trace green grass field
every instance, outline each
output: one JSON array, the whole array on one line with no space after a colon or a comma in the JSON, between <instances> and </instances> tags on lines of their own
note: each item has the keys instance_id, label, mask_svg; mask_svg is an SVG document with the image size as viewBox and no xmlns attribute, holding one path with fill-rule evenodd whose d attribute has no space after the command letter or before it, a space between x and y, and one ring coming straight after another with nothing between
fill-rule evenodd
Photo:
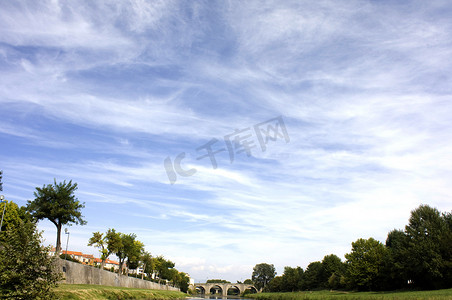
<instances>
[{"instance_id":1,"label":"green grass field","mask_svg":"<svg viewBox=\"0 0 452 300\"><path fill-rule=\"evenodd\" d=\"M441 299L452 299L452 289L444 289L446 290L426 291L384 292L353 292L327 291L305 292L281 293L267 293L248 295L248 296L258 300L302 300L307 299L320 300L333 299L356 300L362 299L375 300L380 300L398 299L403 300L414 299L418 300L430 299L434 300Z\"/></svg>"},{"instance_id":2,"label":"green grass field","mask_svg":"<svg viewBox=\"0 0 452 300\"><path fill-rule=\"evenodd\" d=\"M129 288L114 287L94 285L76 284L61 284L54 290L59 299L74 299L81 300L92 299L94 300L101 299L160 299L165 300L185 298L187 295L181 292L160 290L153 290Z\"/></svg>"}]
</instances>

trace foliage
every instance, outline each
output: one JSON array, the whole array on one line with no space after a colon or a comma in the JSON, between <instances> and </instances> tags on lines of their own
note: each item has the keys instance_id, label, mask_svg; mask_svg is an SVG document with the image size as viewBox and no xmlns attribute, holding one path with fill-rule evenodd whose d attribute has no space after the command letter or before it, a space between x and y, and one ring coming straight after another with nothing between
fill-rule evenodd
<instances>
[{"instance_id":1,"label":"foliage","mask_svg":"<svg viewBox=\"0 0 452 300\"><path fill-rule=\"evenodd\" d=\"M106 234L105 236L107 252L108 252L108 256L113 253L115 253L119 251L123 246L121 237L121 233L115 231L117 230L114 229L108 229Z\"/></svg>"},{"instance_id":2,"label":"foliage","mask_svg":"<svg viewBox=\"0 0 452 300\"><path fill-rule=\"evenodd\" d=\"M276 273L275 268L273 264L261 263L262 264L258 264L253 268L252 279L252 280L256 288L259 290L263 289L274 277L275 279Z\"/></svg>"},{"instance_id":3,"label":"foliage","mask_svg":"<svg viewBox=\"0 0 452 300\"><path fill-rule=\"evenodd\" d=\"M269 292L273 293L286 291L285 284L284 280L282 276L277 276L271 280L267 285L265 289L265 292Z\"/></svg>"},{"instance_id":4,"label":"foliage","mask_svg":"<svg viewBox=\"0 0 452 300\"><path fill-rule=\"evenodd\" d=\"M155 266L154 261L150 253L146 251L144 251L141 257L141 261L143 266L143 272L149 276L154 272Z\"/></svg>"},{"instance_id":5,"label":"foliage","mask_svg":"<svg viewBox=\"0 0 452 300\"><path fill-rule=\"evenodd\" d=\"M161 255L154 258L154 260L155 270L159 279L159 283L161 278L162 279L171 279L171 271L170 271L175 265L172 261L168 260L167 260L162 256Z\"/></svg>"},{"instance_id":6,"label":"foliage","mask_svg":"<svg viewBox=\"0 0 452 300\"><path fill-rule=\"evenodd\" d=\"M386 249L382 243L372 238L366 239L361 238L352 243L352 249L351 253L345 254L347 269L347 277L350 287L355 287L361 290L365 290L380 289L381 287L380 276Z\"/></svg>"},{"instance_id":7,"label":"foliage","mask_svg":"<svg viewBox=\"0 0 452 300\"><path fill-rule=\"evenodd\" d=\"M391 290L403 288L407 288L408 278L408 272L407 267L409 264L408 257L409 253L408 244L408 238L404 231L394 229L388 233L386 241L386 254L384 260L383 275L384 273L384 289Z\"/></svg>"},{"instance_id":8,"label":"foliage","mask_svg":"<svg viewBox=\"0 0 452 300\"><path fill-rule=\"evenodd\" d=\"M136 269L138 266L144 252L144 244L141 242L137 240L133 239L134 240L128 239L124 242L127 254L127 267L131 269Z\"/></svg>"},{"instance_id":9,"label":"foliage","mask_svg":"<svg viewBox=\"0 0 452 300\"><path fill-rule=\"evenodd\" d=\"M322 268L320 274L321 285L323 288L338 289L345 287L341 283L341 279L345 278L344 277L345 271L346 266L337 255L331 254L325 256L322 261Z\"/></svg>"},{"instance_id":10,"label":"foliage","mask_svg":"<svg viewBox=\"0 0 452 300\"><path fill-rule=\"evenodd\" d=\"M186 293L187 291L188 293L189 285L189 277L186 273L182 272L176 272L175 277L172 281L176 287L180 288L181 291Z\"/></svg>"},{"instance_id":11,"label":"foliage","mask_svg":"<svg viewBox=\"0 0 452 300\"><path fill-rule=\"evenodd\" d=\"M408 249L407 253L409 262L406 267L410 277L415 286L428 289L444 287L451 287L450 277L446 276L446 272L450 274L452 259L451 254L452 242L451 235L452 231L450 226L448 214L442 214L436 209L423 205L411 212L409 223L404 229L408 239Z\"/></svg>"},{"instance_id":12,"label":"foliage","mask_svg":"<svg viewBox=\"0 0 452 300\"><path fill-rule=\"evenodd\" d=\"M205 282L207 283L230 283L230 281L219 279L210 279Z\"/></svg>"},{"instance_id":13,"label":"foliage","mask_svg":"<svg viewBox=\"0 0 452 300\"><path fill-rule=\"evenodd\" d=\"M59 257L64 260L66 260L77 263L81 264L82 263L78 260L74 258L69 255L64 254L60 254L60 256Z\"/></svg>"},{"instance_id":14,"label":"foliage","mask_svg":"<svg viewBox=\"0 0 452 300\"><path fill-rule=\"evenodd\" d=\"M37 187L35 193L34 191L35 200L32 201L28 200L27 209L36 220L49 219L57 228L56 253L59 253L61 249L61 230L63 225L74 223L76 224L85 225L86 223L81 213L81 209L84 208L84 204L79 202L74 193L77 189L77 183L72 184L72 180L67 183L65 181L58 183L54 179L54 184L45 185L41 188Z\"/></svg>"},{"instance_id":15,"label":"foliage","mask_svg":"<svg viewBox=\"0 0 452 300\"><path fill-rule=\"evenodd\" d=\"M115 253L119 260L119 268L118 273L121 274L125 263L127 259L134 258L140 255L140 253L136 253L138 248L138 242L142 247L142 244L136 240L136 234L131 234L115 233L113 237L116 244ZM117 239L119 235L119 240Z\"/></svg>"},{"instance_id":16,"label":"foliage","mask_svg":"<svg viewBox=\"0 0 452 300\"><path fill-rule=\"evenodd\" d=\"M31 221L31 217L26 211L24 207L19 208L17 204L12 201L4 200L0 205L0 219L6 205L5 213L3 217L3 221L0 234L0 241L4 240L5 232L9 229L15 228L19 225L21 221Z\"/></svg>"},{"instance_id":17,"label":"foliage","mask_svg":"<svg viewBox=\"0 0 452 300\"><path fill-rule=\"evenodd\" d=\"M102 270L105 265L105 262L111 253L111 252L108 251L107 244L107 240L105 236L103 236L103 233L97 232L93 232L93 236L89 239L88 246L93 246L93 245L98 248L101 254L101 258L102 262L101 266Z\"/></svg>"},{"instance_id":18,"label":"foliage","mask_svg":"<svg viewBox=\"0 0 452 300\"><path fill-rule=\"evenodd\" d=\"M41 246L42 238L42 233L36 232L36 226L34 223L21 221L16 227L7 229L5 241L1 242L0 253L0 290L3 297L18 299L49 299L53 298L53 293L52 288L56 286L57 281L61 279L61 275L55 271L56 265L53 257L49 256L50 247L45 247Z\"/></svg>"},{"instance_id":19,"label":"foliage","mask_svg":"<svg viewBox=\"0 0 452 300\"><path fill-rule=\"evenodd\" d=\"M318 262L313 262L309 264L305 271L301 285L302 290L315 290L319 289L323 286L322 277L323 267L322 263L317 261Z\"/></svg>"},{"instance_id":20,"label":"foliage","mask_svg":"<svg viewBox=\"0 0 452 300\"><path fill-rule=\"evenodd\" d=\"M244 284L253 284L253 281L250 279L246 279L244 282Z\"/></svg>"},{"instance_id":21,"label":"foliage","mask_svg":"<svg viewBox=\"0 0 452 300\"><path fill-rule=\"evenodd\" d=\"M298 267L294 268L286 266L284 269L284 272L282 276L282 280L284 284L285 285L281 286L281 291L296 291L300 290L301 284L301 282L303 278L304 272L302 268Z\"/></svg>"}]
</instances>

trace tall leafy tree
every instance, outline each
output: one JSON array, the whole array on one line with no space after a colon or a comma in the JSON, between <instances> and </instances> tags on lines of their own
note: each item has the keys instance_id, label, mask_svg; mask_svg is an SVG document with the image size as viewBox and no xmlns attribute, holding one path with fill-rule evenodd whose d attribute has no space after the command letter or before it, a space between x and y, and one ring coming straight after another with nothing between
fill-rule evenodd
<instances>
[{"instance_id":1,"label":"tall leafy tree","mask_svg":"<svg viewBox=\"0 0 452 300\"><path fill-rule=\"evenodd\" d=\"M189 277L186 273L182 272L177 272L176 278L175 281L175 285L180 288L181 291L187 293L189 288L189 282L190 278Z\"/></svg>"},{"instance_id":2,"label":"tall leafy tree","mask_svg":"<svg viewBox=\"0 0 452 300\"><path fill-rule=\"evenodd\" d=\"M372 290L381 288L381 278L384 259L386 248L382 243L372 238L366 239L361 238L354 242L352 242L352 252L345 254L347 269L347 279L351 288L356 288L359 290Z\"/></svg>"},{"instance_id":3,"label":"tall leafy tree","mask_svg":"<svg viewBox=\"0 0 452 300\"><path fill-rule=\"evenodd\" d=\"M256 265L253 269L252 278L252 280L255 286L258 290L262 290L271 280L275 278L276 274L275 268L273 264L261 263Z\"/></svg>"},{"instance_id":4,"label":"tall leafy tree","mask_svg":"<svg viewBox=\"0 0 452 300\"><path fill-rule=\"evenodd\" d=\"M320 289L322 286L322 277L323 267L321 262L317 261L318 262L311 262L307 267L305 272L304 273L302 287L303 290L313 290Z\"/></svg>"},{"instance_id":5,"label":"tall leafy tree","mask_svg":"<svg viewBox=\"0 0 452 300\"><path fill-rule=\"evenodd\" d=\"M143 269L142 280L143 278L143 274L147 274L149 276L154 271L155 267L155 265L154 265L151 253L144 251L140 259L142 264Z\"/></svg>"},{"instance_id":6,"label":"tall leafy tree","mask_svg":"<svg viewBox=\"0 0 452 300\"><path fill-rule=\"evenodd\" d=\"M111 253L112 252L109 253L107 246L107 242L106 238L103 233L97 232L93 232L93 236L89 239L88 246L94 246L99 249L99 250L101 254L101 269L103 269L105 265L105 262L108 257Z\"/></svg>"},{"instance_id":7,"label":"tall leafy tree","mask_svg":"<svg viewBox=\"0 0 452 300\"><path fill-rule=\"evenodd\" d=\"M341 279L344 275L345 271L345 265L338 256L334 254L330 254L325 256L322 261L322 268L320 273L321 283L322 288L332 288L336 289L341 287L341 282L340 284Z\"/></svg>"},{"instance_id":8,"label":"tall leafy tree","mask_svg":"<svg viewBox=\"0 0 452 300\"><path fill-rule=\"evenodd\" d=\"M294 268L286 266L284 269L284 272L282 276L282 282L281 291L288 292L301 290L301 283L304 273L302 268L298 267Z\"/></svg>"},{"instance_id":9,"label":"tall leafy tree","mask_svg":"<svg viewBox=\"0 0 452 300\"><path fill-rule=\"evenodd\" d=\"M170 270L175 266L174 262L171 261L166 259L161 255L154 258L155 269L160 283L161 279L170 279L171 275L171 271Z\"/></svg>"},{"instance_id":10,"label":"tall leafy tree","mask_svg":"<svg viewBox=\"0 0 452 300\"><path fill-rule=\"evenodd\" d=\"M404 231L394 229L388 233L386 241L386 254L384 260L384 290L390 290L406 288L409 279L408 274L408 270L410 262L408 259L409 254L408 243L408 238Z\"/></svg>"},{"instance_id":11,"label":"tall leafy tree","mask_svg":"<svg viewBox=\"0 0 452 300\"><path fill-rule=\"evenodd\" d=\"M444 239L447 239L449 228L446 217L445 219L438 210L427 205L422 205L411 212L409 223L405 228L405 232L408 238L408 249L407 253L410 263L408 267L410 278L416 286L423 288L440 288L443 284L443 268L448 259L443 256L444 250ZM449 250L452 246L450 243L448 246Z\"/></svg>"},{"instance_id":12,"label":"tall leafy tree","mask_svg":"<svg viewBox=\"0 0 452 300\"><path fill-rule=\"evenodd\" d=\"M84 208L84 204L79 202L74 193L77 189L77 183L72 183L72 180L67 183L65 181L58 183L54 179L54 184L45 185L41 188L37 187L34 193L35 199L32 201L29 200L27 204L27 209L36 220L47 219L55 225L57 229L56 252L58 254L61 250L61 231L63 225L71 225L71 223L85 225L86 223L82 216L81 209Z\"/></svg>"},{"instance_id":13,"label":"tall leafy tree","mask_svg":"<svg viewBox=\"0 0 452 300\"><path fill-rule=\"evenodd\" d=\"M118 273L121 274L125 265L128 269L132 264L134 269L138 264L140 258L144 250L144 245L140 241L136 240L136 234L127 234L112 232L110 234L112 245L112 249L114 249L115 253L119 260L119 268Z\"/></svg>"},{"instance_id":14,"label":"tall leafy tree","mask_svg":"<svg viewBox=\"0 0 452 300\"><path fill-rule=\"evenodd\" d=\"M106 233L93 232L93 236L89 239L88 246L93 246L99 248L101 255L101 261L102 259L101 268L105 267L105 262L111 254L118 252L122 249L123 245L123 240L122 242L121 234L114 229L108 229Z\"/></svg>"},{"instance_id":15,"label":"tall leafy tree","mask_svg":"<svg viewBox=\"0 0 452 300\"><path fill-rule=\"evenodd\" d=\"M0 243L0 298L23 299L53 299L54 295L52 289L62 277L56 270L55 258L49 255L50 247L42 247L42 234L37 232L35 224L29 221L20 221L17 226L9 228L6 232L6 239Z\"/></svg>"},{"instance_id":16,"label":"tall leafy tree","mask_svg":"<svg viewBox=\"0 0 452 300\"><path fill-rule=\"evenodd\" d=\"M127 267L130 269L136 269L138 266L141 258L144 252L144 244L138 240L134 240L130 245L127 250Z\"/></svg>"}]
</instances>

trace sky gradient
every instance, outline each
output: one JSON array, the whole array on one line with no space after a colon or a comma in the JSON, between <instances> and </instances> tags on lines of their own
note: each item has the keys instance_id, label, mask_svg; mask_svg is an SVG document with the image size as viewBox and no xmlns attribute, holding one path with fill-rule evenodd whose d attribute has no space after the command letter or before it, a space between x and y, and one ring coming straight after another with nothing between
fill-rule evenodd
<instances>
[{"instance_id":1,"label":"sky gradient","mask_svg":"<svg viewBox=\"0 0 452 300\"><path fill-rule=\"evenodd\" d=\"M162 255L174 261L178 269L189 273L196 281L218 278L232 281L250 279L253 266L260 262L273 263L280 275L284 266L303 267L333 252L342 258L356 239L372 237L384 242L388 231L406 225L410 212L423 202L444 211L452 210L452 3L447 1L122 1L1 1L0 6L0 167L4 172L4 197L24 206L36 188L54 181L72 180L80 185L76 195L86 206L83 212L88 225L70 227L69 249L99 255L95 248L86 246L91 233L112 228L125 233L135 233L153 255ZM48 244L55 244L55 228L49 221L39 223ZM261 124L267 139L264 148L255 126ZM206 144L215 152L216 169L207 155ZM174 166L179 155L180 169Z\"/></svg>"}]
</instances>

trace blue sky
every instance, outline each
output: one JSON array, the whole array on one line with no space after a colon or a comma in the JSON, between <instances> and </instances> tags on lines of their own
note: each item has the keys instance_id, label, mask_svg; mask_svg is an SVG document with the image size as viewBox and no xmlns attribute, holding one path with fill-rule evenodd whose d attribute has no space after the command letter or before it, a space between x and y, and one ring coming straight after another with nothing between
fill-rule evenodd
<instances>
[{"instance_id":1,"label":"blue sky","mask_svg":"<svg viewBox=\"0 0 452 300\"><path fill-rule=\"evenodd\" d=\"M273 263L280 275L284 266L305 266L332 252L343 258L355 239L373 237L384 242L387 232L406 225L411 210L424 202L446 212L451 210L452 171L452 4L447 1L174 1L1 1L0 6L0 103L1 111L0 142L0 167L4 172L4 195L22 206L33 197L34 188L56 181L72 180L78 183L77 197L84 202L87 226L71 226L69 248L98 255L97 249L86 246L91 233L112 228L125 233L135 233L153 255L162 254L176 262L176 267L200 281L210 278L220 278L232 281L249 279L254 265L262 262ZM211 151L226 149L225 137L236 131L243 130L238 136L251 143L250 156L234 143L232 163L227 149L214 155L218 166L214 169L204 149L196 150L216 138ZM282 138L280 124L277 139L268 141L264 152L253 126L279 117L283 121L289 140ZM180 153L186 153L180 168L197 170L192 176L180 176L171 184L163 162L168 158L173 162ZM49 244L55 243L55 228L50 222L42 221L39 226Z\"/></svg>"}]
</instances>

